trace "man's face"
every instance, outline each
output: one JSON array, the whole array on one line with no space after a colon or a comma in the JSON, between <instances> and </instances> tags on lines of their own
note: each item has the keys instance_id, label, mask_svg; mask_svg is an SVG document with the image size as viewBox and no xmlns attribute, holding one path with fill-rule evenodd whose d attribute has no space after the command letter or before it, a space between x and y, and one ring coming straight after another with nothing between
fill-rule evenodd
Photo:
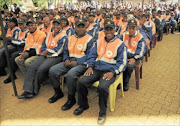
<instances>
[{"instance_id":1,"label":"man's face","mask_svg":"<svg viewBox=\"0 0 180 126\"><path fill-rule=\"evenodd\" d=\"M48 15L49 19L52 20L53 19L53 15L49 14Z\"/></svg>"},{"instance_id":2,"label":"man's face","mask_svg":"<svg viewBox=\"0 0 180 126\"><path fill-rule=\"evenodd\" d=\"M37 18L36 21L37 24L41 24L42 23L42 19L41 18Z\"/></svg>"},{"instance_id":3,"label":"man's face","mask_svg":"<svg viewBox=\"0 0 180 126\"><path fill-rule=\"evenodd\" d=\"M30 32L30 33L34 33L35 32L37 28L36 24L30 23L28 24L28 28Z\"/></svg>"},{"instance_id":4,"label":"man's face","mask_svg":"<svg viewBox=\"0 0 180 126\"><path fill-rule=\"evenodd\" d=\"M61 20L62 26L62 27L66 27L67 23L67 21L66 20Z\"/></svg>"},{"instance_id":5,"label":"man's face","mask_svg":"<svg viewBox=\"0 0 180 126\"><path fill-rule=\"evenodd\" d=\"M85 23L86 29L89 25L89 21L86 21Z\"/></svg>"},{"instance_id":6,"label":"man's face","mask_svg":"<svg viewBox=\"0 0 180 126\"><path fill-rule=\"evenodd\" d=\"M20 30L21 28L21 31L24 31L27 27L26 23L23 23L19 24L19 26Z\"/></svg>"},{"instance_id":7,"label":"man's face","mask_svg":"<svg viewBox=\"0 0 180 126\"><path fill-rule=\"evenodd\" d=\"M90 23L94 22L94 16L89 16L89 21Z\"/></svg>"},{"instance_id":8,"label":"man's face","mask_svg":"<svg viewBox=\"0 0 180 126\"><path fill-rule=\"evenodd\" d=\"M108 27L104 29L105 35L107 39L107 40L111 40L114 36L115 33L115 29L111 27Z\"/></svg>"},{"instance_id":9,"label":"man's face","mask_svg":"<svg viewBox=\"0 0 180 126\"><path fill-rule=\"evenodd\" d=\"M43 23L45 27L48 27L50 23L50 19L46 17L43 19Z\"/></svg>"},{"instance_id":10,"label":"man's face","mask_svg":"<svg viewBox=\"0 0 180 126\"><path fill-rule=\"evenodd\" d=\"M157 13L155 12L153 12L152 16L155 17L156 17Z\"/></svg>"},{"instance_id":11,"label":"man's face","mask_svg":"<svg viewBox=\"0 0 180 126\"><path fill-rule=\"evenodd\" d=\"M8 28L12 29L13 28L15 27L15 23L13 22L8 22Z\"/></svg>"},{"instance_id":12,"label":"man's face","mask_svg":"<svg viewBox=\"0 0 180 126\"><path fill-rule=\"evenodd\" d=\"M134 26L128 26L127 32L128 31L130 36L133 36L135 33L137 28Z\"/></svg>"},{"instance_id":13,"label":"man's face","mask_svg":"<svg viewBox=\"0 0 180 126\"><path fill-rule=\"evenodd\" d=\"M78 36L81 36L85 34L86 29L85 25L81 24L77 26L76 25L75 30Z\"/></svg>"},{"instance_id":14,"label":"man's face","mask_svg":"<svg viewBox=\"0 0 180 126\"><path fill-rule=\"evenodd\" d=\"M54 25L52 26L55 33L58 33L62 27L59 23L56 22L52 24Z\"/></svg>"}]
</instances>

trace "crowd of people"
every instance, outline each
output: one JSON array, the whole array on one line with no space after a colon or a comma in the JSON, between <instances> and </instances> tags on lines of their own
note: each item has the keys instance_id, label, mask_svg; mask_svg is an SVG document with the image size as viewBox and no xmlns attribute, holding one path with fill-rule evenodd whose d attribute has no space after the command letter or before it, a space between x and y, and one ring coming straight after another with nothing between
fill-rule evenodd
<instances>
[{"instance_id":1,"label":"crowd of people","mask_svg":"<svg viewBox=\"0 0 180 126\"><path fill-rule=\"evenodd\" d=\"M75 96L77 91L78 97L78 103L79 107L74 111L74 115L79 115L89 108L88 99L88 88L90 88L94 82L99 81L98 91L99 95L99 109L98 124L102 124L106 121L107 102L109 91L109 87L115 80L119 74L123 73L123 91L129 91L129 80L134 69L143 59L145 53L152 48L151 43L157 39L157 41L161 42L164 33L168 33L169 29L173 35L174 31L179 29L179 22L180 16L178 4L168 6L166 5L158 5L152 8L150 6L146 6L143 10L132 4L129 4L125 6L117 6L104 7L92 8L89 6L84 9L63 9L55 8L54 10L50 9L44 9L37 11L31 11L24 13L19 10L10 12L7 8L2 11L4 28L6 32L6 38L8 46L8 51L11 57L6 57L4 46L0 47L0 76L5 76L7 73L5 68L7 67L6 58L10 58L10 63L14 79L17 79L16 72L18 67L24 76L23 93L17 98L22 99L32 98L38 94L42 83L49 78L50 82L54 89L55 93L48 101L49 103L53 103L64 96L64 95L60 87L60 77L66 74L66 85L68 90L67 101L61 108L64 111L69 110L76 102ZM10 76L3 82L6 84L12 82ZM3 42L2 36L0 37Z\"/></svg>"}]
</instances>

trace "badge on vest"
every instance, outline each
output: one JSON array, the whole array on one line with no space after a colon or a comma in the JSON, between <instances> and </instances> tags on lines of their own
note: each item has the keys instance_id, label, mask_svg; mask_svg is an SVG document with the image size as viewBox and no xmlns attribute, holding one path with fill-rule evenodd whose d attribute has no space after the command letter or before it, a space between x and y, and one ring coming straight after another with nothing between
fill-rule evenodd
<instances>
[{"instance_id":1,"label":"badge on vest","mask_svg":"<svg viewBox=\"0 0 180 126\"><path fill-rule=\"evenodd\" d=\"M83 45L82 44L78 44L77 48L78 50L82 50L83 49Z\"/></svg>"},{"instance_id":2,"label":"badge on vest","mask_svg":"<svg viewBox=\"0 0 180 126\"><path fill-rule=\"evenodd\" d=\"M109 50L107 51L106 52L107 57L112 57L113 53L113 52Z\"/></svg>"}]
</instances>

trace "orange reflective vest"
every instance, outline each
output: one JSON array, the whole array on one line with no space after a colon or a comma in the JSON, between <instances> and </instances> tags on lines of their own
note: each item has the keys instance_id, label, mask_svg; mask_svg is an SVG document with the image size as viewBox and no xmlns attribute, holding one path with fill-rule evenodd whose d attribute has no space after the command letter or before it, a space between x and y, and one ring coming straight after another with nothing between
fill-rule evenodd
<instances>
[{"instance_id":1,"label":"orange reflective vest","mask_svg":"<svg viewBox=\"0 0 180 126\"><path fill-rule=\"evenodd\" d=\"M126 27L128 23L126 22L121 21L120 20L119 25L121 28L120 35L121 35L126 31Z\"/></svg>"},{"instance_id":2,"label":"orange reflective vest","mask_svg":"<svg viewBox=\"0 0 180 126\"><path fill-rule=\"evenodd\" d=\"M46 36L46 34L38 29L33 33L29 33L27 36L27 40L26 38L25 44L24 51L26 50L30 50L32 48L36 50L36 54L41 54L41 47L44 40Z\"/></svg>"},{"instance_id":3,"label":"orange reflective vest","mask_svg":"<svg viewBox=\"0 0 180 126\"><path fill-rule=\"evenodd\" d=\"M164 15L164 19L167 21L169 21L170 16L168 15Z\"/></svg>"},{"instance_id":4,"label":"orange reflective vest","mask_svg":"<svg viewBox=\"0 0 180 126\"><path fill-rule=\"evenodd\" d=\"M85 50L86 52L88 42L93 38L88 34L87 33L84 37L80 38L78 38L74 35L71 36L69 40L68 46L69 56L72 57L81 58L85 56Z\"/></svg>"},{"instance_id":5,"label":"orange reflective vest","mask_svg":"<svg viewBox=\"0 0 180 126\"><path fill-rule=\"evenodd\" d=\"M20 41L24 40L26 33L30 30L28 29L22 32L21 30L19 33L18 40L22 40Z\"/></svg>"},{"instance_id":6,"label":"orange reflective vest","mask_svg":"<svg viewBox=\"0 0 180 126\"><path fill-rule=\"evenodd\" d=\"M54 37L53 36L53 32L52 32L47 35L46 42L47 49L51 49L56 47L58 43L59 40L63 37L65 37L63 36L67 34L66 33L62 31L60 33Z\"/></svg>"},{"instance_id":7,"label":"orange reflective vest","mask_svg":"<svg viewBox=\"0 0 180 126\"><path fill-rule=\"evenodd\" d=\"M137 32L134 34L136 34L135 37L130 38L129 35L128 31L127 33L126 31L123 35L123 38L124 42L126 45L128 49L128 52L135 53L136 51L137 46L139 42L143 37L141 33Z\"/></svg>"},{"instance_id":8,"label":"orange reflective vest","mask_svg":"<svg viewBox=\"0 0 180 126\"><path fill-rule=\"evenodd\" d=\"M41 30L43 29L44 25L45 24L40 24L39 26L38 24L38 29Z\"/></svg>"},{"instance_id":9,"label":"orange reflective vest","mask_svg":"<svg viewBox=\"0 0 180 126\"><path fill-rule=\"evenodd\" d=\"M16 26L11 30L9 27L7 31L6 37L13 37L13 33L16 29L20 29Z\"/></svg>"},{"instance_id":10,"label":"orange reflective vest","mask_svg":"<svg viewBox=\"0 0 180 126\"><path fill-rule=\"evenodd\" d=\"M89 25L87 29L86 27L86 31L89 31L93 29L94 27L93 26L97 23L94 22L90 24Z\"/></svg>"},{"instance_id":11,"label":"orange reflective vest","mask_svg":"<svg viewBox=\"0 0 180 126\"><path fill-rule=\"evenodd\" d=\"M99 60L109 63L114 64L116 63L116 60L114 59L117 55L118 49L123 42L119 39L117 37L114 41L110 42L106 42L105 38L103 37L101 37L97 42L97 53L98 55L96 61Z\"/></svg>"},{"instance_id":12,"label":"orange reflective vest","mask_svg":"<svg viewBox=\"0 0 180 126\"><path fill-rule=\"evenodd\" d=\"M46 28L43 26L42 30L46 35L50 33L51 31L52 25L50 24L48 28Z\"/></svg>"},{"instance_id":13,"label":"orange reflective vest","mask_svg":"<svg viewBox=\"0 0 180 126\"><path fill-rule=\"evenodd\" d=\"M105 35L104 31L100 31L99 34L98 39L101 39L99 38L105 37Z\"/></svg>"}]
</instances>

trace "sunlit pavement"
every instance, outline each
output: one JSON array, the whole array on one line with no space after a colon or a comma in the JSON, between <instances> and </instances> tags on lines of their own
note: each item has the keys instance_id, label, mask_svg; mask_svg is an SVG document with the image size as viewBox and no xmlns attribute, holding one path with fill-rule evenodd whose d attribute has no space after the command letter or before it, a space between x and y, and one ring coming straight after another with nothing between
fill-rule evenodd
<instances>
[{"instance_id":1,"label":"sunlit pavement","mask_svg":"<svg viewBox=\"0 0 180 126\"><path fill-rule=\"evenodd\" d=\"M180 104L180 96L179 83L179 52L180 34L178 33L173 35L172 34L166 35L164 34L163 42L157 42L156 47L152 49L151 56L148 61L143 63L143 79L140 80L140 90L135 90L135 76L133 72L130 82L130 88L128 92L125 92L125 96L123 99L121 96L121 91L117 90L116 104L115 111L110 112L109 105L108 101L107 117L105 125L155 125L159 125L163 126L168 125L179 125ZM11 125L29 125L51 125L97 125L97 121L99 109L98 104L98 96L96 88L91 88L89 94L89 102L90 108L83 113L82 115L78 116L74 116L73 112L78 106L77 104L73 106L71 110L65 111L61 111L61 106L66 102L67 98L67 90L65 87L65 97L52 104L48 103L48 100L54 93L52 86L49 84L42 86L39 95L32 99L22 100L17 99L14 95L13 91L12 84L4 84L2 81L8 77L6 76L0 78L0 93L1 103L0 120L2 126ZM17 75L18 79L16 81L17 90L19 95L23 92L22 88L23 84L23 77L22 73L18 70Z\"/></svg>"}]
</instances>

